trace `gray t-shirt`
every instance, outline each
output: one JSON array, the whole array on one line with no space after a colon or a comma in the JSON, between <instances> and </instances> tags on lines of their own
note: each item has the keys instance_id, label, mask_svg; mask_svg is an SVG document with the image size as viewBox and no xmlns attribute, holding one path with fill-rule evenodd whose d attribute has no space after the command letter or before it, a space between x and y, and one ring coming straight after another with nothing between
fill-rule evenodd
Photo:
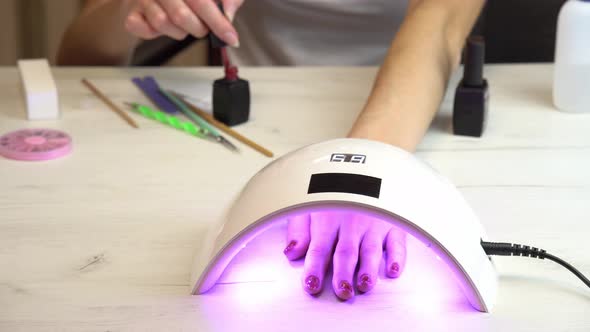
<instances>
[{"instance_id":1,"label":"gray t-shirt","mask_svg":"<svg viewBox=\"0 0 590 332\"><path fill-rule=\"evenodd\" d=\"M236 64L256 66L263 65L380 65L405 15L408 0L246 0L235 17L234 24L239 34L241 45L239 49L228 48L231 58Z\"/></svg>"}]
</instances>

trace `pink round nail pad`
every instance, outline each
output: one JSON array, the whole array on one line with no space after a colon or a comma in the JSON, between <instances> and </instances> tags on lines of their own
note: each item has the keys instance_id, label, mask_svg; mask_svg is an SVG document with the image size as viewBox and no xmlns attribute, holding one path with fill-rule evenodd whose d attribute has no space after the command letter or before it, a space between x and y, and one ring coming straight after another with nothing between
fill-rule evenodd
<instances>
[{"instance_id":1,"label":"pink round nail pad","mask_svg":"<svg viewBox=\"0 0 590 332\"><path fill-rule=\"evenodd\" d=\"M69 154L72 149L72 141L70 136L63 132L51 129L23 129L8 133L0 137L0 155L10 159L26 161L45 161L59 158Z\"/></svg>"}]
</instances>

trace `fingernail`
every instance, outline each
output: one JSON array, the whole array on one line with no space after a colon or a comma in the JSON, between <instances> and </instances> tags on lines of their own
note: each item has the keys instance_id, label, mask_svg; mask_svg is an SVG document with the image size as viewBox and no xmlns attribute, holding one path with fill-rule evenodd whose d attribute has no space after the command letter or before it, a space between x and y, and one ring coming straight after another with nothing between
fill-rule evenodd
<instances>
[{"instance_id":1,"label":"fingernail","mask_svg":"<svg viewBox=\"0 0 590 332\"><path fill-rule=\"evenodd\" d=\"M369 275L368 274L364 274L359 278L359 282L358 287L360 291L364 292L368 291L372 284L372 281Z\"/></svg>"},{"instance_id":2,"label":"fingernail","mask_svg":"<svg viewBox=\"0 0 590 332\"><path fill-rule=\"evenodd\" d=\"M224 39L226 42L226 43L235 48L238 48L240 44L239 45L239 40L236 34L232 32L228 32L224 34Z\"/></svg>"},{"instance_id":3,"label":"fingernail","mask_svg":"<svg viewBox=\"0 0 590 332\"><path fill-rule=\"evenodd\" d=\"M225 7L225 12L227 19L231 22L229 23L233 23L234 18L235 14L235 10L232 8Z\"/></svg>"},{"instance_id":4,"label":"fingernail","mask_svg":"<svg viewBox=\"0 0 590 332\"><path fill-rule=\"evenodd\" d=\"M350 283L346 281L341 281L339 284L339 292L338 296L342 299L347 300L351 298L354 294L354 291Z\"/></svg>"},{"instance_id":5,"label":"fingernail","mask_svg":"<svg viewBox=\"0 0 590 332\"><path fill-rule=\"evenodd\" d=\"M292 240L284 250L284 254L287 254L289 252L296 246L297 242L294 240Z\"/></svg>"},{"instance_id":6,"label":"fingernail","mask_svg":"<svg viewBox=\"0 0 590 332\"><path fill-rule=\"evenodd\" d=\"M398 263L396 262L394 262L391 266L390 271L390 275L393 277L398 277L400 273L400 267Z\"/></svg>"},{"instance_id":7,"label":"fingernail","mask_svg":"<svg viewBox=\"0 0 590 332\"><path fill-rule=\"evenodd\" d=\"M305 283L307 290L313 294L314 294L318 291L320 287L320 283L319 278L313 275L306 277Z\"/></svg>"}]
</instances>

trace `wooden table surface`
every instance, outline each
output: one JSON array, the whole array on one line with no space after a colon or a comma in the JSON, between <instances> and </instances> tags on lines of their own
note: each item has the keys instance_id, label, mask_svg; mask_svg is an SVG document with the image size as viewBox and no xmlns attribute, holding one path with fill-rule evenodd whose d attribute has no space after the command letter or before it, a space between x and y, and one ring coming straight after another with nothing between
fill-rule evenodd
<instances>
[{"instance_id":1,"label":"wooden table surface","mask_svg":"<svg viewBox=\"0 0 590 332\"><path fill-rule=\"evenodd\" d=\"M195 96L205 107L210 103L211 81L222 74L218 68L151 68L55 69L62 112L60 121L27 122L17 69L0 67L0 134L25 127L48 127L64 130L73 137L74 151L68 157L50 162L32 163L0 159L0 331L385 331L590 331L590 291L570 273L552 262L520 258L498 258L499 288L497 305L491 315L472 311L448 273L419 246L411 243L407 270L399 280L380 280L374 291L348 303L338 302L329 290L317 299L307 296L299 287L301 264L289 265L281 255L282 243L258 240L258 244L272 243L263 260L274 268L257 268L246 278L248 258L240 256L212 292L203 296L189 296L189 270L209 224L220 219L230 200L253 174L271 160L240 144L241 154L234 154L217 145L178 132L134 115L141 128L135 131L117 117L79 83L86 76L116 101L146 101L128 78L152 74L165 86ZM452 96L458 75L452 80L450 92L417 154L454 182L477 212L492 239L536 245L560 256L590 275L590 114L568 114L557 111L551 104L552 65L490 65L485 72L490 85L490 114L483 139L455 137L450 133ZM280 155L302 146L345 135L363 104L377 69L373 68L243 68L240 73L252 83L252 120L236 130Z\"/></svg>"}]
</instances>

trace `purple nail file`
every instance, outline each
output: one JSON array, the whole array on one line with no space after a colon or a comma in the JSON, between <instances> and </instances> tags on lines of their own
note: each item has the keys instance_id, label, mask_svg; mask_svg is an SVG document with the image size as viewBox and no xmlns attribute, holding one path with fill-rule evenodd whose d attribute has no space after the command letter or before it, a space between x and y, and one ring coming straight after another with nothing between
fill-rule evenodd
<instances>
[{"instance_id":1,"label":"purple nail file","mask_svg":"<svg viewBox=\"0 0 590 332\"><path fill-rule=\"evenodd\" d=\"M133 83L159 108L166 113L173 114L178 112L177 106L170 101L160 92L160 88L156 80L153 77L149 76L148 77L140 78L136 77L132 79Z\"/></svg>"}]
</instances>

